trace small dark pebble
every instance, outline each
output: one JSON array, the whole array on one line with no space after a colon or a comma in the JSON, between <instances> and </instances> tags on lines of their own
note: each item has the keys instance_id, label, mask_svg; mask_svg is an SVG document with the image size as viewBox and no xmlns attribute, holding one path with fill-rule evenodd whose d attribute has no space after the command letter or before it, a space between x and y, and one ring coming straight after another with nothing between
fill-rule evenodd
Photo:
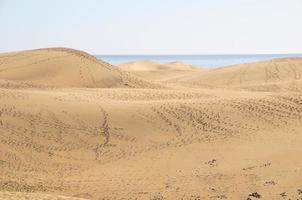
<instances>
[{"instance_id":1,"label":"small dark pebble","mask_svg":"<svg viewBox=\"0 0 302 200\"><path fill-rule=\"evenodd\" d=\"M250 197L261 198L261 195L257 192L253 192L255 193L249 194Z\"/></svg>"}]
</instances>

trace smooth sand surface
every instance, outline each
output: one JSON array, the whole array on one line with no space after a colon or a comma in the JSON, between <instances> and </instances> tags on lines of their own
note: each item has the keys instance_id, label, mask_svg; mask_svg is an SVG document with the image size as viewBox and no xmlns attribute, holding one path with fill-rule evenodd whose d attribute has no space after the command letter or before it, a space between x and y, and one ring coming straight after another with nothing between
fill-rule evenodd
<instances>
[{"instance_id":1,"label":"smooth sand surface","mask_svg":"<svg viewBox=\"0 0 302 200\"><path fill-rule=\"evenodd\" d=\"M119 65L119 68L126 71L149 71L168 70L182 70L180 71L191 70L195 68L192 65L185 63L181 61L176 61L164 64L161 64L154 61L144 60L140 61L136 61Z\"/></svg>"},{"instance_id":2,"label":"smooth sand surface","mask_svg":"<svg viewBox=\"0 0 302 200\"><path fill-rule=\"evenodd\" d=\"M207 71L207 69L203 68L198 68L186 63L179 61L178 61L162 64L152 61L144 60L142 61L137 61L118 65L118 68L123 71L131 72L131 74L138 76L146 80L165 82L170 82L168 81L175 80L184 79L188 77L190 78L194 75Z\"/></svg>"},{"instance_id":3,"label":"smooth sand surface","mask_svg":"<svg viewBox=\"0 0 302 200\"><path fill-rule=\"evenodd\" d=\"M173 199L252 199L302 199L302 161L300 157L302 153L302 90L301 73L302 67L300 59L283 59L228 67L212 70L184 69L156 68L139 72L139 67L132 73L97 60L92 56L76 50L57 48L0 54L0 199L148 199L152 200ZM165 73L168 78L150 75L151 70Z\"/></svg>"}]
</instances>

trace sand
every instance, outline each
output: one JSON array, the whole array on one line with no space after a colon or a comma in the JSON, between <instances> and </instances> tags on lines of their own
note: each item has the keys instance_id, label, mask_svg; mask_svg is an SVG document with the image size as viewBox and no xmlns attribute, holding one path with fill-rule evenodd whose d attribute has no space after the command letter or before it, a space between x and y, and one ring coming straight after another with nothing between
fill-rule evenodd
<instances>
[{"instance_id":1,"label":"sand","mask_svg":"<svg viewBox=\"0 0 302 200\"><path fill-rule=\"evenodd\" d=\"M302 125L301 60L293 58L283 59L233 66L211 70L201 70L189 67L173 69L169 66L157 68L142 65L142 71L137 64L134 70L121 69L101 61L83 52L69 49L55 48L0 54L0 199L149 199L153 200L174 199L302 199L302 163L301 159ZM167 78L156 76L149 71L165 73Z\"/></svg>"},{"instance_id":2,"label":"sand","mask_svg":"<svg viewBox=\"0 0 302 200\"><path fill-rule=\"evenodd\" d=\"M118 65L118 68L123 71L131 72L132 75L135 75L140 77L146 80L149 80L157 82L166 83L172 80L184 79L203 72L208 71L206 68L199 67L199 68L193 66L189 64L187 64L181 61L178 61L162 64L153 61L143 60L141 61L136 61L128 63Z\"/></svg>"}]
</instances>

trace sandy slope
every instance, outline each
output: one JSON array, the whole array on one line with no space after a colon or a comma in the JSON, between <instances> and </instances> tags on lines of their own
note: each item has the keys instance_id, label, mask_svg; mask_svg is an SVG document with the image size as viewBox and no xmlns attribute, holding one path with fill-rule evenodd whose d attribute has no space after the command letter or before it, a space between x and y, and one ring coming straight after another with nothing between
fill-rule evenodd
<instances>
[{"instance_id":1,"label":"sandy slope","mask_svg":"<svg viewBox=\"0 0 302 200\"><path fill-rule=\"evenodd\" d=\"M0 54L0 79L30 85L53 87L78 87L101 88L124 87L159 87L136 77L120 71L115 67L107 63L98 60L94 57L84 52L72 49L62 48L51 48L47 49L41 49L28 51L8 53L6 54Z\"/></svg>"},{"instance_id":2,"label":"sandy slope","mask_svg":"<svg viewBox=\"0 0 302 200\"><path fill-rule=\"evenodd\" d=\"M210 70L205 73L196 73L191 76L187 77L183 77L172 80L175 82L189 83L213 86L220 87L229 87L244 88L253 90L272 91L282 90L283 88L302 91L301 87L296 88L295 89L296 85L301 85L302 75L302 58L285 58L281 59L276 59L267 61L244 64Z\"/></svg>"},{"instance_id":3,"label":"sandy slope","mask_svg":"<svg viewBox=\"0 0 302 200\"><path fill-rule=\"evenodd\" d=\"M197 68L184 62L178 61L162 64L152 61L145 60L143 61L138 61L122 64L118 66L122 71L126 71L130 72L135 75L148 80L164 82L168 82L171 80L179 79L183 79L187 77L190 77L196 74L201 73L208 70L201 68Z\"/></svg>"},{"instance_id":4,"label":"sandy slope","mask_svg":"<svg viewBox=\"0 0 302 200\"><path fill-rule=\"evenodd\" d=\"M194 67L181 61L177 61L164 64L161 64L154 61L144 60L140 61L136 61L119 65L119 68L126 71L149 71L168 70L190 70L194 69Z\"/></svg>"},{"instance_id":5,"label":"sandy slope","mask_svg":"<svg viewBox=\"0 0 302 200\"><path fill-rule=\"evenodd\" d=\"M0 199L17 200L86 200L82 198L67 197L59 195L53 195L37 193L16 192L6 192L8 191L2 192L0 190Z\"/></svg>"},{"instance_id":6,"label":"sandy slope","mask_svg":"<svg viewBox=\"0 0 302 200\"><path fill-rule=\"evenodd\" d=\"M55 195L62 195L70 198L101 199L253 199L266 199L302 199L302 162L300 158L302 137L302 93L298 90L269 90L263 91L230 86L226 88L209 79L207 83L218 87L186 87L185 81L180 88L181 81L173 83L168 87L153 88L156 84L149 81L131 82L137 88L133 88L111 84L108 88L68 85L61 87L41 87L34 84L21 87L11 78L9 82L2 80L0 91L0 188L0 199L17 199L18 195L25 199L65 199ZM301 67L294 58L286 61L295 66L298 71ZM281 86L292 79L288 79L277 82ZM46 80L34 83L46 85L50 83ZM252 84L264 84L260 78ZM238 72L231 67L222 70ZM219 73L215 75L212 70L213 76L224 78Z\"/></svg>"},{"instance_id":7,"label":"sandy slope","mask_svg":"<svg viewBox=\"0 0 302 200\"><path fill-rule=\"evenodd\" d=\"M179 86L183 85L193 87L228 88L233 88L250 90L265 91L269 92L272 91L276 92L283 91L295 91L302 92L302 67L301 69L302 62L302 58L285 58L281 59L277 59L266 61L230 66L222 68L212 69L197 69L193 67L189 68L186 68L187 64L183 63L178 63L178 65L184 65L184 69L180 70L170 69L169 65L160 65L162 68L151 68L150 66L157 64L152 62L152 65L148 62L136 62L124 64L119 67L123 70L129 71L138 76L146 79L157 80L167 83L177 84Z\"/></svg>"}]
</instances>

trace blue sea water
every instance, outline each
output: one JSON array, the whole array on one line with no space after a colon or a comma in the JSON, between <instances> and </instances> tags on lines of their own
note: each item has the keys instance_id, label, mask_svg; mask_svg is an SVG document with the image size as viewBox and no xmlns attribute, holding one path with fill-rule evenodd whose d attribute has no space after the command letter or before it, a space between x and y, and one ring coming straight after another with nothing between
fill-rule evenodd
<instances>
[{"instance_id":1,"label":"blue sea water","mask_svg":"<svg viewBox=\"0 0 302 200\"><path fill-rule=\"evenodd\" d=\"M302 57L302 54L263 54L259 55L255 54L256 55L96 55L96 57L110 63L115 65L134 61L143 60L150 60L155 61L161 63L166 63L176 61L182 61L188 63L197 67L206 67L211 68L227 66L237 64L247 63L259 61L268 60L276 58L293 57Z\"/></svg>"}]
</instances>

